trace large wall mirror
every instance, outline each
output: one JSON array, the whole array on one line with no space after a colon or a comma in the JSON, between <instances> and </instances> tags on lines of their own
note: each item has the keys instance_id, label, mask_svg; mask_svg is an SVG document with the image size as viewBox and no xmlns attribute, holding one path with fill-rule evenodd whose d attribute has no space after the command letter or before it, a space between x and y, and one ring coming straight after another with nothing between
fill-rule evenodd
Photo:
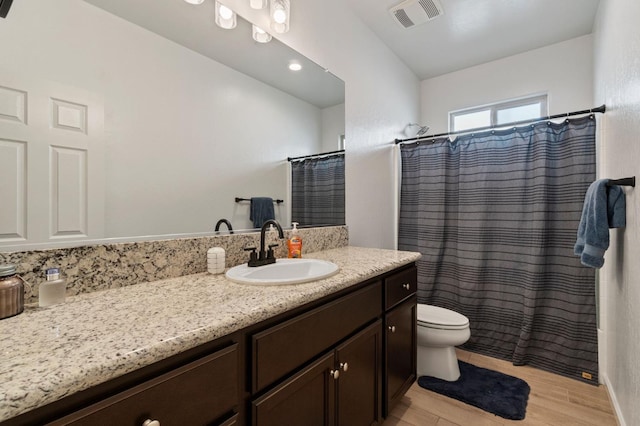
<instances>
[{"instance_id":1,"label":"large wall mirror","mask_svg":"<svg viewBox=\"0 0 640 426\"><path fill-rule=\"evenodd\" d=\"M268 44L253 41L251 24L238 16L236 29L224 30L214 24L214 0L195 6L179 0L64 0L53 2L22 0L14 4L6 19L0 21L0 150L0 172L4 184L0 189L4 207L0 215L0 251L69 245L79 241L112 239L119 241L181 235L211 235L218 219L228 219L236 232L252 228L248 203L235 198L270 197L284 201L275 205L276 218L287 227L291 219L291 187L289 158L337 150L344 135L344 82L274 38ZM296 73L287 66L295 61L303 67Z\"/></svg>"}]
</instances>

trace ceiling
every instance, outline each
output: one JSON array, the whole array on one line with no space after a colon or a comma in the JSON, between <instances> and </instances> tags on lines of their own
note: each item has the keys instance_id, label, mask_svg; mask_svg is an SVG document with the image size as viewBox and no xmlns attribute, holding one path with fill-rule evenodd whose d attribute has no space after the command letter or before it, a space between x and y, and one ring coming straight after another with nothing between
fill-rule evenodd
<instances>
[{"instance_id":1,"label":"ceiling","mask_svg":"<svg viewBox=\"0 0 640 426\"><path fill-rule=\"evenodd\" d=\"M388 10L404 0L344 0L370 29L422 80L513 55L591 33L600 0L439 0L444 13L431 21L406 29L395 21Z\"/></svg>"},{"instance_id":2,"label":"ceiling","mask_svg":"<svg viewBox=\"0 0 640 426\"><path fill-rule=\"evenodd\" d=\"M257 43L251 38L251 23L238 16L237 27L231 30L221 29L214 24L214 1L208 1L196 6L180 0L86 0L86 2L181 45L314 105L320 109L344 103L344 83L323 68L274 38L270 43ZM293 61L300 63L303 67L301 71L294 73L288 70L288 64Z\"/></svg>"},{"instance_id":3,"label":"ceiling","mask_svg":"<svg viewBox=\"0 0 640 426\"><path fill-rule=\"evenodd\" d=\"M387 10L405 0L340 0L346 2L358 17L422 80L574 38L591 33L600 0L438 0L445 12L431 21L406 29L397 23ZM266 44L254 43L250 35L250 23L238 18L238 29L223 30L213 25L213 1L208 1L198 6L175 0L84 0L109 12L304 100L322 108L344 102L344 85L325 70L275 39ZM282 67L295 57L305 68L305 72L295 75ZM296 7L295 0L291 0L292 8Z\"/></svg>"}]
</instances>

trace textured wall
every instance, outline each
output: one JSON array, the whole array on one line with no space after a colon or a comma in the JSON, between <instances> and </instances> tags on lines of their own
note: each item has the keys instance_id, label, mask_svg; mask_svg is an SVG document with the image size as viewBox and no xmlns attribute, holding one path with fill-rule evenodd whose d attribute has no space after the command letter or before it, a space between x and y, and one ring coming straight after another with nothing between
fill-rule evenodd
<instances>
[{"instance_id":1,"label":"textured wall","mask_svg":"<svg viewBox=\"0 0 640 426\"><path fill-rule=\"evenodd\" d=\"M600 6L594 33L595 49L595 102L607 104L607 111L602 119L599 162L599 177L613 178L640 175L640 28L637 22L640 15L640 3L636 0L602 0ZM640 332L640 223L640 188L626 188L627 226L623 229L612 231L611 245L605 256L605 264L600 274L603 310L600 323L605 335L605 381L608 385L622 424L631 426L640 424Z\"/></svg>"},{"instance_id":2,"label":"textured wall","mask_svg":"<svg viewBox=\"0 0 640 426\"><path fill-rule=\"evenodd\" d=\"M392 248L396 246L397 222L397 202L396 165L393 146L394 138L403 137L402 131L407 123L417 121L419 116L419 80L359 18L353 14L344 0L293 0L291 4L291 32L276 37L329 70L343 80L346 86L346 219L352 244L365 247ZM227 0L226 3L255 24L268 26L268 18L266 12L251 10L246 0Z\"/></svg>"},{"instance_id":3,"label":"textured wall","mask_svg":"<svg viewBox=\"0 0 640 426\"><path fill-rule=\"evenodd\" d=\"M429 79L421 82L422 106L422 123L430 126L433 133L448 132L448 112L460 109L541 93L547 93L550 115L591 108L593 99L592 37L588 35L519 54Z\"/></svg>"}]
</instances>

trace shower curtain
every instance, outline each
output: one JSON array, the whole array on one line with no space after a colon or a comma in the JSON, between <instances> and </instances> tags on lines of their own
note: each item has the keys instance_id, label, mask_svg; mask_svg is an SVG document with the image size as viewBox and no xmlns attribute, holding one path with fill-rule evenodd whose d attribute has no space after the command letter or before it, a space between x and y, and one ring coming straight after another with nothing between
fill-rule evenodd
<instances>
[{"instance_id":1,"label":"shower curtain","mask_svg":"<svg viewBox=\"0 0 640 426\"><path fill-rule=\"evenodd\" d=\"M344 153L331 156L307 159L291 162L292 176L292 222L298 222L301 226L310 225L318 226L323 225L345 225L345 168Z\"/></svg>"},{"instance_id":2,"label":"shower curtain","mask_svg":"<svg viewBox=\"0 0 640 426\"><path fill-rule=\"evenodd\" d=\"M524 127L460 136L454 141L439 139L426 143L401 145L402 172L399 229L399 248L423 253L418 265L418 302L450 308L465 315L470 319L471 337L465 346L468 350L512 361L516 365L529 365L596 384L598 380L595 290L595 271L581 265L573 250L586 190L595 177L595 118L591 116L558 123L543 122Z\"/></svg>"}]
</instances>

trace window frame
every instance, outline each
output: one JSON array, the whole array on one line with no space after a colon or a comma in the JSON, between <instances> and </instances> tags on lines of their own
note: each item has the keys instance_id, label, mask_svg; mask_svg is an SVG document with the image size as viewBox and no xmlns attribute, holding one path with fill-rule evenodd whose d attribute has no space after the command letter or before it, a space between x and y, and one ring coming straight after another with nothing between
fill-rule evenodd
<instances>
[{"instance_id":1,"label":"window frame","mask_svg":"<svg viewBox=\"0 0 640 426\"><path fill-rule=\"evenodd\" d=\"M498 127L509 123L497 123L498 111L534 104L540 104L541 113L539 117L548 116L548 93L539 93L530 96L497 102L489 104L456 110L449 112L449 132L454 132L458 131L463 132L470 129L457 130L454 126L455 118L464 115L490 110L490 123L486 126L494 127Z\"/></svg>"}]
</instances>

